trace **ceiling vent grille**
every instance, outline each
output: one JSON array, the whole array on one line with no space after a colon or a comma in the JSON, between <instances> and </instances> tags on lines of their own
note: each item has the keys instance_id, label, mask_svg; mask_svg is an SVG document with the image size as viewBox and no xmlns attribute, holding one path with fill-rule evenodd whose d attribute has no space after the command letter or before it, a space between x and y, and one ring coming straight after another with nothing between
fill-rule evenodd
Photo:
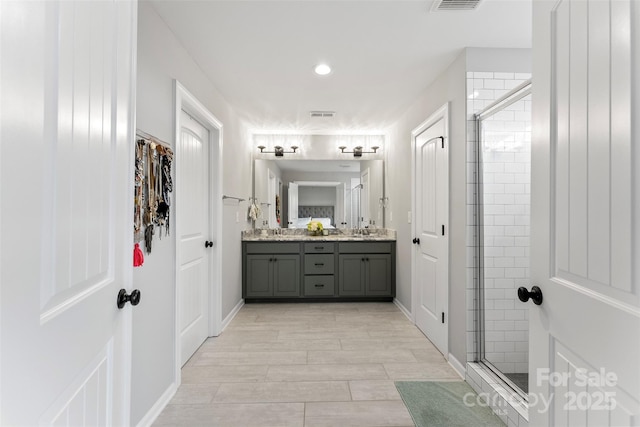
<instances>
[{"instance_id":1,"label":"ceiling vent grille","mask_svg":"<svg viewBox=\"0 0 640 427\"><path fill-rule=\"evenodd\" d=\"M311 111L310 113L310 117L315 118L331 118L335 117L336 113L333 111Z\"/></svg>"},{"instance_id":2,"label":"ceiling vent grille","mask_svg":"<svg viewBox=\"0 0 640 427\"><path fill-rule=\"evenodd\" d=\"M471 10L475 10L480 2L482 0L436 0L433 5L431 9L433 11L450 11Z\"/></svg>"}]
</instances>

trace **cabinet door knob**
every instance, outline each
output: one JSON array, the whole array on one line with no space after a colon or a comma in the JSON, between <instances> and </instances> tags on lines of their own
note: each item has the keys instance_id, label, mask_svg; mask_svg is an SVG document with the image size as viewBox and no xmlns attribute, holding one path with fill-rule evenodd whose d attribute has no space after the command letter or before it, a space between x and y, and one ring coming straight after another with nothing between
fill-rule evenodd
<instances>
[{"instance_id":1,"label":"cabinet door knob","mask_svg":"<svg viewBox=\"0 0 640 427\"><path fill-rule=\"evenodd\" d=\"M213 242L211 241L205 241L205 248L208 248L213 246Z\"/></svg>"}]
</instances>

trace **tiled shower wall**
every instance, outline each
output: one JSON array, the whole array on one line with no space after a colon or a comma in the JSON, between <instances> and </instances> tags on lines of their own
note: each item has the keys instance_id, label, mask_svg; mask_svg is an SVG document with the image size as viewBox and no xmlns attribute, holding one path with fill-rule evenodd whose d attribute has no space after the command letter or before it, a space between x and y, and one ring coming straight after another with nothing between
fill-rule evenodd
<instances>
[{"instance_id":1,"label":"tiled shower wall","mask_svg":"<svg viewBox=\"0 0 640 427\"><path fill-rule=\"evenodd\" d=\"M504 373L526 373L528 368L528 307L517 299L517 287L529 285L529 263L530 152L531 132L530 114L531 100L527 97L484 121L485 127L486 148L483 154L484 213L485 237L485 345L486 357ZM467 325L468 361L475 360L476 303L475 294L477 275L475 252L476 240L477 166L475 162L477 141L473 115L528 79L531 74L476 72L467 72L467 88L468 102L467 109L468 129L467 172L468 194L467 202L468 230L467 236L469 264L467 278L467 303L469 308Z\"/></svg>"}]
</instances>

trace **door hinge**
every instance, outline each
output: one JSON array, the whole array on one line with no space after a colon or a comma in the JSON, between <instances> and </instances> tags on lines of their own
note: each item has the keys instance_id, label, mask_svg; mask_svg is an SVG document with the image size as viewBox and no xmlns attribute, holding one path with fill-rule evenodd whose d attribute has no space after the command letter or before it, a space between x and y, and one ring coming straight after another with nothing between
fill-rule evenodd
<instances>
[{"instance_id":1,"label":"door hinge","mask_svg":"<svg viewBox=\"0 0 640 427\"><path fill-rule=\"evenodd\" d=\"M440 226L442 227L442 231L441 232L443 237L445 234L445 225Z\"/></svg>"},{"instance_id":2,"label":"door hinge","mask_svg":"<svg viewBox=\"0 0 640 427\"><path fill-rule=\"evenodd\" d=\"M445 321L445 314L446 313L442 312L442 322L444 325Z\"/></svg>"}]
</instances>

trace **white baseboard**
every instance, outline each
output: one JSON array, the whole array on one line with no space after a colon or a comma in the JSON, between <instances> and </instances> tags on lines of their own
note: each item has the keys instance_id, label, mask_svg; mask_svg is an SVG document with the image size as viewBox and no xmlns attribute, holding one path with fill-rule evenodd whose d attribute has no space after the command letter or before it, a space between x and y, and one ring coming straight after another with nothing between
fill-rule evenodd
<instances>
[{"instance_id":1,"label":"white baseboard","mask_svg":"<svg viewBox=\"0 0 640 427\"><path fill-rule=\"evenodd\" d=\"M412 318L411 312L404 307L404 305L396 298L394 298L393 302L408 319L413 323L414 323L413 319Z\"/></svg>"},{"instance_id":2,"label":"white baseboard","mask_svg":"<svg viewBox=\"0 0 640 427\"><path fill-rule=\"evenodd\" d=\"M458 361L450 352L448 355L448 362L451 367L458 373L463 380L465 379L466 375L466 371L465 366Z\"/></svg>"},{"instance_id":3,"label":"white baseboard","mask_svg":"<svg viewBox=\"0 0 640 427\"><path fill-rule=\"evenodd\" d=\"M221 327L220 334L225 329L237 314L244 304L244 300L242 298L238 303L226 317L223 321Z\"/></svg>"},{"instance_id":4,"label":"white baseboard","mask_svg":"<svg viewBox=\"0 0 640 427\"><path fill-rule=\"evenodd\" d=\"M175 394L178 387L174 381L167 389L162 395L139 422L136 426L139 427L146 427L151 426Z\"/></svg>"}]
</instances>

